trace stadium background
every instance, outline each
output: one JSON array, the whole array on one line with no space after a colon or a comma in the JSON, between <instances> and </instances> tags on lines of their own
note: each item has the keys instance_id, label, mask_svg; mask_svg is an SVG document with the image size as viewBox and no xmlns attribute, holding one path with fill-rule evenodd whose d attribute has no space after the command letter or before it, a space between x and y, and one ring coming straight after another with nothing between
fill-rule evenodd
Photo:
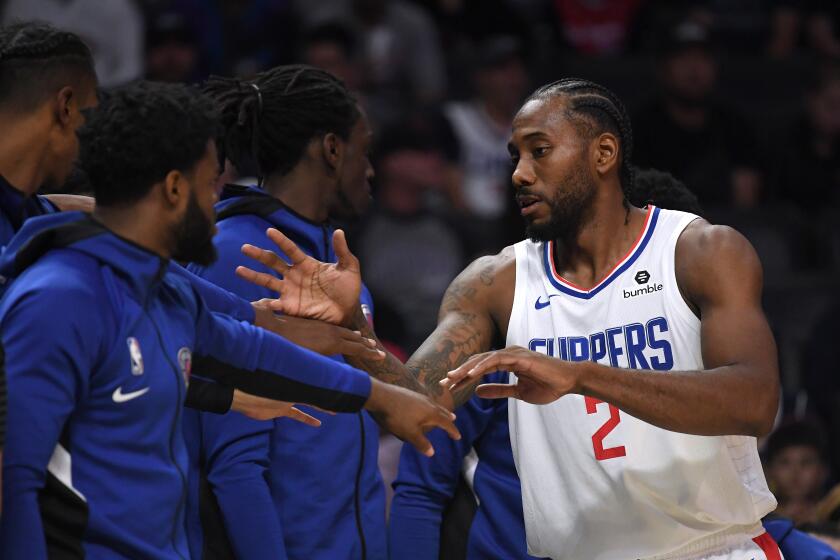
<instances>
[{"instance_id":1,"label":"stadium background","mask_svg":"<svg viewBox=\"0 0 840 560\"><path fill-rule=\"evenodd\" d=\"M440 297L451 279L474 257L520 239L523 231L510 197L510 163L504 146L511 116L525 95L538 85L568 75L600 82L620 94L633 116L636 164L670 172L694 190L710 221L732 225L746 235L758 250L765 269L765 306L779 346L784 397L780 423L796 423L782 443L826 449L831 472L820 484L816 504L840 476L840 371L837 360L840 258L840 2L813 0L107 0L0 0L3 24L18 19L41 19L79 34L93 50L102 84L105 88L141 78L199 83L211 74L246 76L278 64L304 62L321 66L341 77L359 96L375 127L375 206L362 223L350 224L351 240L377 304L377 332L406 357L433 328ZM828 498L821 513L802 514L800 521L821 521L840 499ZM68 192L84 192L84 183L65 186ZM227 170L225 180L236 179L234 170Z\"/></svg>"}]
</instances>

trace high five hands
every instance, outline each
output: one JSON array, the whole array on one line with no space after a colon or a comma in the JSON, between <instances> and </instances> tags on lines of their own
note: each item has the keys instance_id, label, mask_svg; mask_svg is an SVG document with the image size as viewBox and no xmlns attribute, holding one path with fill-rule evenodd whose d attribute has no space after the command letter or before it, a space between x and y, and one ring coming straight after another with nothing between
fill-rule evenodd
<instances>
[{"instance_id":1,"label":"high five hands","mask_svg":"<svg viewBox=\"0 0 840 560\"><path fill-rule=\"evenodd\" d=\"M576 391L578 367L573 363L554 358L516 346L512 346L505 349L474 355L439 382L443 387L453 390L462 384L472 382L488 374L501 370L515 373L518 378L516 384L497 384L493 383L480 385L476 388L476 395L485 398L516 398L534 404L547 404L556 400L564 395Z\"/></svg>"}]
</instances>

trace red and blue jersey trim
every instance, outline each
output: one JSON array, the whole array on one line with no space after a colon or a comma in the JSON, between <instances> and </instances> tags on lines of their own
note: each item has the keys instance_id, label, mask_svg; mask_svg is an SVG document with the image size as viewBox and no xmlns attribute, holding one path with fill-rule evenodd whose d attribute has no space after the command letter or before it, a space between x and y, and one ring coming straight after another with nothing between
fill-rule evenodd
<instances>
[{"instance_id":1,"label":"red and blue jersey trim","mask_svg":"<svg viewBox=\"0 0 840 560\"><path fill-rule=\"evenodd\" d=\"M660 209L650 204L644 226L635 243L628 252L613 268L605 277L589 290L584 289L565 279L558 274L554 266L553 254L554 250L554 241L544 242L543 259L546 275L553 286L562 293L582 299L590 299L596 295L631 266L638 258L644 250L653 234L658 218Z\"/></svg>"}]
</instances>

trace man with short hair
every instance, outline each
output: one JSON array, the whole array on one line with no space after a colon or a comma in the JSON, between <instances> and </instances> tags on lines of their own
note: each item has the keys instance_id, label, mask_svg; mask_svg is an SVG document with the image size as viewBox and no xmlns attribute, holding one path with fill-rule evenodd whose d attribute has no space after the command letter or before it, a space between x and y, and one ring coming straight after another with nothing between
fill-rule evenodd
<instances>
[{"instance_id":1,"label":"man with short hair","mask_svg":"<svg viewBox=\"0 0 840 560\"><path fill-rule=\"evenodd\" d=\"M0 305L0 334L7 361L10 425L5 470L7 488L0 540L4 557L12 560L49 557L189 558L183 514L186 491L187 454L181 427L181 410L192 374L265 397L292 400L336 411L371 410L384 427L422 446L423 431L440 424L457 436L449 413L414 392L381 383L348 366L297 348L278 336L211 311L188 279L173 270L172 259L210 264L215 257L213 215L218 162L214 141L219 130L211 101L184 86L139 83L112 93L80 131L83 165L99 201L92 216L76 214L31 219L20 233L19 250L3 255L0 273L14 280Z\"/></svg>"}]
</instances>

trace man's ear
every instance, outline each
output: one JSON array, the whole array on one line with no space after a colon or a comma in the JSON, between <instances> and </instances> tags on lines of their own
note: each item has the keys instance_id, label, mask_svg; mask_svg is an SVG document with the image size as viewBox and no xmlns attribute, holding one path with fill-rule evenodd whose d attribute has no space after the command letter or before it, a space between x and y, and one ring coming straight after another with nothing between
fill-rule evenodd
<instances>
[{"instance_id":1,"label":"man's ear","mask_svg":"<svg viewBox=\"0 0 840 560\"><path fill-rule=\"evenodd\" d=\"M321 146L324 160L328 167L333 170L339 170L342 165L344 157L344 144L340 137L334 133L330 132L322 137Z\"/></svg>"},{"instance_id":2,"label":"man's ear","mask_svg":"<svg viewBox=\"0 0 840 560\"><path fill-rule=\"evenodd\" d=\"M189 197L189 190L186 179L182 172L178 170L171 170L165 177L162 183L163 195L164 199L169 206L177 208L183 204Z\"/></svg>"},{"instance_id":3,"label":"man's ear","mask_svg":"<svg viewBox=\"0 0 840 560\"><path fill-rule=\"evenodd\" d=\"M55 98L55 119L65 127L73 125L71 116L73 107L76 103L76 94L74 90L71 86L65 86L58 91Z\"/></svg>"},{"instance_id":4,"label":"man's ear","mask_svg":"<svg viewBox=\"0 0 840 560\"><path fill-rule=\"evenodd\" d=\"M593 163L596 170L599 175L605 175L618 166L619 162L619 146L617 138L611 133L602 133L596 140L593 147Z\"/></svg>"}]
</instances>

